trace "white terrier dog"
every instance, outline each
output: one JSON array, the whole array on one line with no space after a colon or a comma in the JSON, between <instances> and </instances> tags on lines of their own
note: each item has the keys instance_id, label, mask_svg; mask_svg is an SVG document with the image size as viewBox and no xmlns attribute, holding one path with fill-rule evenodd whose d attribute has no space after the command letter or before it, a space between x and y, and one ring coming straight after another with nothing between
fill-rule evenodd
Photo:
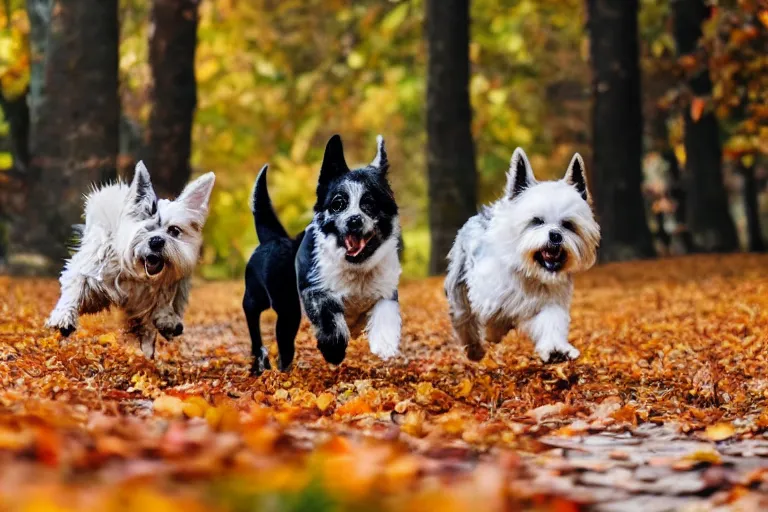
<instances>
[{"instance_id":1,"label":"white terrier dog","mask_svg":"<svg viewBox=\"0 0 768 512\"><path fill-rule=\"evenodd\" d=\"M80 313L95 313L114 305L124 310L127 315L130 330L139 338L141 348L146 357L153 358L157 330L168 340L183 333L183 315L188 299L190 277L198 259L202 242L202 229L208 214L208 205L215 178L214 173L207 173L189 184L176 200L157 199L146 167L139 161L131 184L119 183L94 188L85 200L85 225L79 227L81 238L75 254L66 263L60 278L61 296L46 323L47 327L58 329L66 337L76 329Z\"/></svg>"},{"instance_id":2,"label":"white terrier dog","mask_svg":"<svg viewBox=\"0 0 768 512\"><path fill-rule=\"evenodd\" d=\"M484 338L497 344L510 329L520 326L532 339L537 353L544 362L560 358L575 359L581 353L568 342L569 312L573 290L572 273L591 268L595 262L600 238L599 227L592 214L582 158L577 154L573 157L563 180L537 183L525 152L518 147L512 156L505 196L468 220L459 232L449 256L449 267L445 285L453 326L471 361L482 359L486 351Z\"/></svg>"}]
</instances>

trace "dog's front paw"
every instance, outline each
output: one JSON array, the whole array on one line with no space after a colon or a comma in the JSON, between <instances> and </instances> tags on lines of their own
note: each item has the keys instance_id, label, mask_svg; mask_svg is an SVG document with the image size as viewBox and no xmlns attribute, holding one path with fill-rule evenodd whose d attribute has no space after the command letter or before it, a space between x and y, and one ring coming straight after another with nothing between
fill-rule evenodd
<instances>
[{"instance_id":1,"label":"dog's front paw","mask_svg":"<svg viewBox=\"0 0 768 512\"><path fill-rule=\"evenodd\" d=\"M55 309L50 315L45 324L46 328L58 329L62 336L67 337L73 333L77 329L78 317L77 312L70 310L63 310Z\"/></svg>"},{"instance_id":2,"label":"dog's front paw","mask_svg":"<svg viewBox=\"0 0 768 512\"><path fill-rule=\"evenodd\" d=\"M371 314L367 331L367 335L371 352L384 360L391 358L398 355L401 332L401 320L399 306L395 300L379 301L374 307Z\"/></svg>"},{"instance_id":3,"label":"dog's front paw","mask_svg":"<svg viewBox=\"0 0 768 512\"><path fill-rule=\"evenodd\" d=\"M155 320L155 326L160 334L167 340L169 341L183 333L184 328L180 318L174 315L168 315L168 316Z\"/></svg>"},{"instance_id":4,"label":"dog's front paw","mask_svg":"<svg viewBox=\"0 0 768 512\"><path fill-rule=\"evenodd\" d=\"M267 348L262 346L259 354L255 354L254 357L250 372L252 376L257 377L261 375L265 370L270 370L271 366L268 355L268 351Z\"/></svg>"},{"instance_id":5,"label":"dog's front paw","mask_svg":"<svg viewBox=\"0 0 768 512\"><path fill-rule=\"evenodd\" d=\"M555 363L564 361L577 359L580 355L580 351L569 343L565 342L566 343L554 344L545 344L537 347L536 350L539 356L544 363Z\"/></svg>"},{"instance_id":6,"label":"dog's front paw","mask_svg":"<svg viewBox=\"0 0 768 512\"><path fill-rule=\"evenodd\" d=\"M156 338L155 333L150 333L148 332L143 334L140 338L140 345L142 352L146 358L150 359L154 359L155 355L155 344Z\"/></svg>"},{"instance_id":7,"label":"dog's front paw","mask_svg":"<svg viewBox=\"0 0 768 512\"><path fill-rule=\"evenodd\" d=\"M318 333L317 338L317 345L323 356L327 363L338 365L345 359L348 342L348 337L341 332L334 332L332 333Z\"/></svg>"}]
</instances>

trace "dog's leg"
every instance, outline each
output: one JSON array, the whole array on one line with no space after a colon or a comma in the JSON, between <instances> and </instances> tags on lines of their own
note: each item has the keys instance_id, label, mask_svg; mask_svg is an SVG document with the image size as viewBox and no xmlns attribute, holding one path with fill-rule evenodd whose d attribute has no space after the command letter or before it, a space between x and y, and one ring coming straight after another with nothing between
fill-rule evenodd
<instances>
[{"instance_id":1,"label":"dog's leg","mask_svg":"<svg viewBox=\"0 0 768 512\"><path fill-rule=\"evenodd\" d=\"M62 274L60 279L61 289L61 295L54 309L50 314L45 323L46 327L58 329L62 335L66 337L76 330L78 323L79 312L80 308L83 303L83 297L86 292L87 282L85 277L81 274L67 268Z\"/></svg>"},{"instance_id":2,"label":"dog's leg","mask_svg":"<svg viewBox=\"0 0 768 512\"><path fill-rule=\"evenodd\" d=\"M301 321L301 306L297 291L295 295L286 296L278 303L272 305L278 315L276 326L276 337L279 353L278 366L281 371L287 371L289 370L295 355L295 340Z\"/></svg>"},{"instance_id":3,"label":"dog's leg","mask_svg":"<svg viewBox=\"0 0 768 512\"><path fill-rule=\"evenodd\" d=\"M525 330L534 342L536 351L543 362L553 362L562 358L574 360L579 356L580 352L567 341L570 319L567 308L556 305L550 305L541 310L538 314L523 324Z\"/></svg>"},{"instance_id":4,"label":"dog's leg","mask_svg":"<svg viewBox=\"0 0 768 512\"><path fill-rule=\"evenodd\" d=\"M129 330L138 338L142 352L149 359L154 359L155 354L156 330L152 323L143 318L134 318L129 320Z\"/></svg>"},{"instance_id":5,"label":"dog's leg","mask_svg":"<svg viewBox=\"0 0 768 512\"><path fill-rule=\"evenodd\" d=\"M318 347L327 362L333 364L338 365L344 360L350 336L349 329L346 322L342 303L326 291L315 288L309 288L301 291L304 308L310 321L314 326Z\"/></svg>"},{"instance_id":6,"label":"dog's leg","mask_svg":"<svg viewBox=\"0 0 768 512\"><path fill-rule=\"evenodd\" d=\"M245 294L243 300L243 308L247 323L251 340L253 361L250 371L252 375L257 376L261 375L265 370L272 369L268 357L268 350L262 345L262 341L260 329L260 317L261 313L270 307L269 300L265 290L258 286L256 289L246 288Z\"/></svg>"},{"instance_id":7,"label":"dog's leg","mask_svg":"<svg viewBox=\"0 0 768 512\"><path fill-rule=\"evenodd\" d=\"M483 326L478 317L472 311L468 296L466 283L459 280L450 280L450 274L446 281L445 289L449 304L449 311L453 326L457 337L462 344L469 359L475 361L481 361L487 352L483 340Z\"/></svg>"},{"instance_id":8,"label":"dog's leg","mask_svg":"<svg viewBox=\"0 0 768 512\"><path fill-rule=\"evenodd\" d=\"M401 332L401 317L399 305L395 295L395 299L381 300L375 304L371 312L366 330L371 352L381 358L385 360L395 356L398 354Z\"/></svg>"},{"instance_id":9,"label":"dog's leg","mask_svg":"<svg viewBox=\"0 0 768 512\"><path fill-rule=\"evenodd\" d=\"M173 302L173 308L180 319L183 319L184 315L189 299L191 284L189 278L184 278L179 283Z\"/></svg>"},{"instance_id":10,"label":"dog's leg","mask_svg":"<svg viewBox=\"0 0 768 512\"><path fill-rule=\"evenodd\" d=\"M178 315L174 307L176 298L178 294L178 287L169 287L171 288L161 289L158 293L157 302L157 306L152 315L152 322L156 328L165 339L169 341L183 333L183 324L180 315Z\"/></svg>"},{"instance_id":11,"label":"dog's leg","mask_svg":"<svg viewBox=\"0 0 768 512\"><path fill-rule=\"evenodd\" d=\"M278 316L276 327L276 337L279 351L278 368L282 371L289 371L295 354L295 339L300 325L301 317L301 308L298 306L290 310L284 310Z\"/></svg>"}]
</instances>

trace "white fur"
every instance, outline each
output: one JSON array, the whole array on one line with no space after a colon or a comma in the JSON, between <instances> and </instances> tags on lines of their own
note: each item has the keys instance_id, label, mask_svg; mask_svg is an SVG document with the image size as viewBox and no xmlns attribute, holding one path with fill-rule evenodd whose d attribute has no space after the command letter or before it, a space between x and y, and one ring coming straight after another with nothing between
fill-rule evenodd
<instances>
[{"instance_id":1,"label":"white fur","mask_svg":"<svg viewBox=\"0 0 768 512\"><path fill-rule=\"evenodd\" d=\"M600 229L595 221L589 205L571 182L574 162L582 163L581 159L574 158L564 180L537 183L523 150L518 149L513 156L505 196L468 221L459 232L449 256L449 267L445 285L455 331L472 359L481 359L485 352L484 337L497 343L510 328L521 327L535 343L537 353L546 362L556 351L573 360L580 352L568 343L569 312L573 289L571 274L588 269L595 263ZM562 249L567 253L566 265L556 273L546 270L534 259L534 255L549 243L549 233L554 230L563 235ZM521 192L515 193L516 170L521 159L525 164L524 177L526 188ZM563 221L570 221L576 228L576 233L563 228ZM532 225L534 216L542 221L541 225Z\"/></svg>"},{"instance_id":2,"label":"white fur","mask_svg":"<svg viewBox=\"0 0 768 512\"><path fill-rule=\"evenodd\" d=\"M77 252L66 263L60 278L61 295L45 326L66 331L75 330L81 313L94 313L113 305L125 310L132 330L139 336L144 354L151 358L154 353L154 342L157 330L170 338L177 325L181 324L189 293L189 279L197 261L202 243L202 228L208 213L208 203L215 179L213 173L206 174L189 184L176 201L156 200L146 168L140 161L131 184L117 183L94 189L85 200L85 225ZM145 269L144 259L152 252L147 245L154 236L161 236L166 241L162 253L164 268L151 277ZM182 231L178 237L172 237L168 230L172 225Z\"/></svg>"},{"instance_id":3,"label":"white fur","mask_svg":"<svg viewBox=\"0 0 768 512\"><path fill-rule=\"evenodd\" d=\"M371 311L367 329L366 328L371 352L383 359L388 359L397 355L399 349L399 345L401 330L401 316L398 302L394 300L379 300Z\"/></svg>"},{"instance_id":4,"label":"white fur","mask_svg":"<svg viewBox=\"0 0 768 512\"><path fill-rule=\"evenodd\" d=\"M377 144L377 153L375 157L370 164L370 166L378 168L381 166L382 156L383 151L384 153L384 141L383 136L379 134L376 138Z\"/></svg>"}]
</instances>

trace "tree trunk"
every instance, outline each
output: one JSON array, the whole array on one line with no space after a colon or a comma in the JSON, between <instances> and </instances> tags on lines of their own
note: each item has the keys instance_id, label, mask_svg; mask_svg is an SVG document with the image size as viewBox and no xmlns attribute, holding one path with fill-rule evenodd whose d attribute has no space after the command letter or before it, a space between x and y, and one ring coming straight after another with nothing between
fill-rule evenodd
<instances>
[{"instance_id":1,"label":"tree trunk","mask_svg":"<svg viewBox=\"0 0 768 512\"><path fill-rule=\"evenodd\" d=\"M27 0L27 12L30 25L30 34L29 39L31 59L30 68L30 85L28 97L31 124L36 126L39 107L42 100L45 72L45 58L48 41L48 31L51 19L52 0Z\"/></svg>"},{"instance_id":2,"label":"tree trunk","mask_svg":"<svg viewBox=\"0 0 768 512\"><path fill-rule=\"evenodd\" d=\"M154 0L152 14L152 25L150 44L150 63L154 82L152 100L153 106L149 124L149 169L156 192L162 197L178 195L190 177L191 132L197 99L197 92L194 68L197 36L199 0Z\"/></svg>"},{"instance_id":3,"label":"tree trunk","mask_svg":"<svg viewBox=\"0 0 768 512\"><path fill-rule=\"evenodd\" d=\"M759 185L754 171L754 167L747 167L738 162L739 170L744 179L744 186L743 190L748 238L748 247L750 252L764 252L766 248L762 233L760 220L759 195Z\"/></svg>"},{"instance_id":4,"label":"tree trunk","mask_svg":"<svg viewBox=\"0 0 768 512\"><path fill-rule=\"evenodd\" d=\"M722 153L718 121L712 108L705 108L697 120L692 117L691 108L686 108L684 114L684 143L686 155L686 172L688 195L687 224L697 250L708 252L726 252L738 249L738 240L735 227L729 212L728 197L724 186L722 168ZM698 49L698 42L702 35L702 23L709 18L710 10L702 0L672 0L672 6L676 44L679 55L695 55ZM699 56L697 68L689 74L687 85L693 97L711 104L713 85L704 59Z\"/></svg>"},{"instance_id":5,"label":"tree trunk","mask_svg":"<svg viewBox=\"0 0 768 512\"><path fill-rule=\"evenodd\" d=\"M650 232L646 219L641 188L642 180L642 129L638 34L638 0L588 0L591 63L593 68L593 136L594 158L592 175L598 215L602 231L600 257L602 261L619 261L655 256Z\"/></svg>"},{"instance_id":6,"label":"tree trunk","mask_svg":"<svg viewBox=\"0 0 768 512\"><path fill-rule=\"evenodd\" d=\"M91 184L115 178L119 125L118 68L118 27L117 0L54 0L52 4L42 87L38 90L33 78L33 97L40 101L31 107L31 160L26 179L27 197L24 214L14 220L11 235L11 265L18 264L17 270L41 273L59 271L62 258L68 257L67 242L71 235L71 225L81 221L83 196ZM28 5L44 14L44 3L30 0Z\"/></svg>"},{"instance_id":7,"label":"tree trunk","mask_svg":"<svg viewBox=\"0 0 768 512\"><path fill-rule=\"evenodd\" d=\"M682 173L681 173L678 160L672 148L669 146L666 150L662 151L661 156L669 165L670 187L670 195L676 204L675 216L677 227L677 235L686 254L693 252L694 246L692 238L686 222L686 217L687 205Z\"/></svg>"},{"instance_id":8,"label":"tree trunk","mask_svg":"<svg viewBox=\"0 0 768 512\"><path fill-rule=\"evenodd\" d=\"M446 258L458 230L476 211L477 182L474 144L471 132L471 110L468 91L469 77L469 0L427 0L428 77L427 100L427 156L429 191L429 210L431 237L431 253L429 271L432 275L443 273L447 266Z\"/></svg>"}]
</instances>

